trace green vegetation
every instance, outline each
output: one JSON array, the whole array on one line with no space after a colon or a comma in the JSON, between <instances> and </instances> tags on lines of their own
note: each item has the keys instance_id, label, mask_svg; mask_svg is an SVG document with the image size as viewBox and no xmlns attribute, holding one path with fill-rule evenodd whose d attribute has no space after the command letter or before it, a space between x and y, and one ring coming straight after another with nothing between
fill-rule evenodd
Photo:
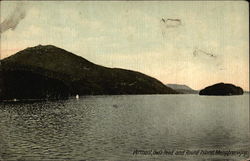
<instances>
[{"instance_id":1,"label":"green vegetation","mask_svg":"<svg viewBox=\"0 0 250 161\"><path fill-rule=\"evenodd\" d=\"M216 84L215 84L211 86L209 86L203 89L198 93L201 95L222 95L220 96L229 95L242 95L243 93L243 89L240 87L238 87L232 84L218 83Z\"/></svg>"},{"instance_id":2,"label":"green vegetation","mask_svg":"<svg viewBox=\"0 0 250 161\"><path fill-rule=\"evenodd\" d=\"M77 94L82 95L101 95L105 94L109 95L126 94L175 94L179 92L167 87L159 81L153 78L141 73L133 71L115 68L109 68L97 65L81 57L60 48L50 45L43 46L39 45L39 46L28 48L0 61L1 62L0 77L1 75L0 84L1 88L0 93L0 99L53 99L68 98L69 96L73 96Z\"/></svg>"}]
</instances>

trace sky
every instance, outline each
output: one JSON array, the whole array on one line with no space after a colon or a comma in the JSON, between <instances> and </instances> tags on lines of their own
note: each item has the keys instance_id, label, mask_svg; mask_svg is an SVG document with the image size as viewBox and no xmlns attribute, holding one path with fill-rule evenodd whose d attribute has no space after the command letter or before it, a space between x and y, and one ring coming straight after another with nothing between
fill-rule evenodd
<instances>
[{"instance_id":1,"label":"sky","mask_svg":"<svg viewBox=\"0 0 250 161\"><path fill-rule=\"evenodd\" d=\"M232 83L249 91L249 7L246 1L156 1L61 1L0 1L0 21L1 19L0 32L1 36L0 43L0 55L2 59L28 47L51 44L76 54L97 64L109 67L114 67L128 69L138 71L154 77L164 83L186 84L192 88L198 90L210 85L220 82Z\"/></svg>"}]
</instances>

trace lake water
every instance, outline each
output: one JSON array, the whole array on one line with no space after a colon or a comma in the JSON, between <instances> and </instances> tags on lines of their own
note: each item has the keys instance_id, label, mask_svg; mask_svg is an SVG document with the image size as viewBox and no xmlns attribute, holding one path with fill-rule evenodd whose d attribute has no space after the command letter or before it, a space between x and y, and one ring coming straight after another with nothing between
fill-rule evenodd
<instances>
[{"instance_id":1,"label":"lake water","mask_svg":"<svg viewBox=\"0 0 250 161\"><path fill-rule=\"evenodd\" d=\"M121 95L117 96L89 96L66 100L29 103L0 103L0 160L47 160L99 160L118 161L137 160L146 161L150 160L203 161L234 161L243 160L249 157L249 153L245 153L250 149L249 139L249 95L237 96L210 96L188 95ZM222 155L230 150L243 154L231 154L227 156ZM214 153L215 150L221 150L221 152Z\"/></svg>"}]
</instances>

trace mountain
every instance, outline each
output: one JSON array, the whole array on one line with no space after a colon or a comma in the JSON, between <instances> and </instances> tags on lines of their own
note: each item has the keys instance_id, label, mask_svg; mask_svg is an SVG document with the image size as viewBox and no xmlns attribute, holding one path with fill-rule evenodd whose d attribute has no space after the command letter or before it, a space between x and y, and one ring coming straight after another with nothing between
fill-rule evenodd
<instances>
[{"instance_id":1,"label":"mountain","mask_svg":"<svg viewBox=\"0 0 250 161\"><path fill-rule=\"evenodd\" d=\"M218 83L207 87L203 89L198 93L201 95L224 95L222 96L227 95L242 95L243 93L243 89L240 87L238 87L232 84L220 83Z\"/></svg>"},{"instance_id":2,"label":"mountain","mask_svg":"<svg viewBox=\"0 0 250 161\"><path fill-rule=\"evenodd\" d=\"M191 88L186 85L174 84L166 84L166 86L171 88L180 93L185 94L198 94L199 92Z\"/></svg>"},{"instance_id":3,"label":"mountain","mask_svg":"<svg viewBox=\"0 0 250 161\"><path fill-rule=\"evenodd\" d=\"M28 48L18 52L11 56L1 60L0 73L0 99L42 99L47 98L52 99L61 98L65 98L76 95L106 95L129 94L177 94L178 92L166 86L156 79L141 73L129 70L114 68L109 68L97 65L83 58L65 50L52 45L38 46Z\"/></svg>"}]
</instances>

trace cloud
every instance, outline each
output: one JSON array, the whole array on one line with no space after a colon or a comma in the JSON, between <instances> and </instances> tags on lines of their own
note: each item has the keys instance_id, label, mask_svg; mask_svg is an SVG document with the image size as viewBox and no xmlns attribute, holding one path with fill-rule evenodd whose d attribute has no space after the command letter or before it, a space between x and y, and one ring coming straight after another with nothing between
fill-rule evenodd
<instances>
[{"instance_id":1,"label":"cloud","mask_svg":"<svg viewBox=\"0 0 250 161\"><path fill-rule=\"evenodd\" d=\"M23 2L19 2L19 4L18 2L15 9L10 15L10 16L5 19L0 25L0 33L4 33L5 31L10 30L8 29L14 30L20 22L20 21L26 17L26 10Z\"/></svg>"}]
</instances>

